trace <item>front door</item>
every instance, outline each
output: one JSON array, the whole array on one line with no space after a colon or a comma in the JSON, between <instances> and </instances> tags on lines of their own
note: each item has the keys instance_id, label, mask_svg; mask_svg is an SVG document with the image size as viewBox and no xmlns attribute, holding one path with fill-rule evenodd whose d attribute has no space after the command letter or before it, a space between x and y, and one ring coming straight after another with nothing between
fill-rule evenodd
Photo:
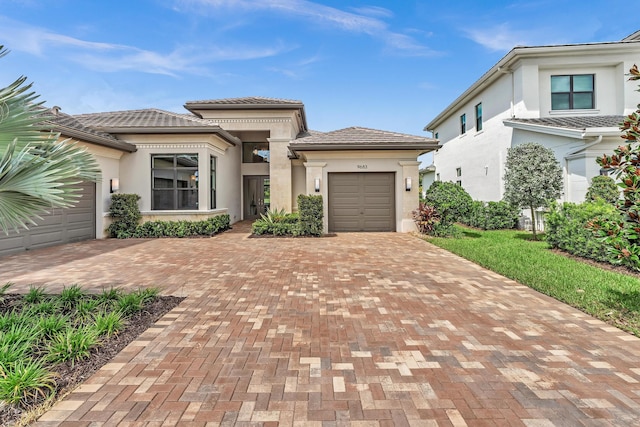
<instances>
[{"instance_id":1,"label":"front door","mask_svg":"<svg viewBox=\"0 0 640 427\"><path fill-rule=\"evenodd\" d=\"M244 220L254 220L260 218L260 215L266 213L270 207L270 181L269 176L244 176Z\"/></svg>"}]
</instances>

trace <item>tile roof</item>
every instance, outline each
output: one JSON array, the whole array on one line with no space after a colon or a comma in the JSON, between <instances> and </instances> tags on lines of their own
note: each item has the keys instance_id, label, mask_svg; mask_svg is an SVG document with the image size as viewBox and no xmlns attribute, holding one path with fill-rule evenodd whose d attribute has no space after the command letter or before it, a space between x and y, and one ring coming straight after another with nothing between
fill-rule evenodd
<instances>
[{"instance_id":1,"label":"tile roof","mask_svg":"<svg viewBox=\"0 0 640 427\"><path fill-rule=\"evenodd\" d=\"M131 110L82 114L73 116L86 125L100 129L152 128L220 128L215 122L198 118L192 115L182 114L156 109L142 109L138 110Z\"/></svg>"},{"instance_id":2,"label":"tile roof","mask_svg":"<svg viewBox=\"0 0 640 427\"><path fill-rule=\"evenodd\" d=\"M581 116L559 117L531 118L526 119L522 118L512 118L504 121L509 122L520 123L562 128L583 130L589 128L603 128L612 127L619 128L620 123L624 122L625 116L619 115L607 115L603 116Z\"/></svg>"},{"instance_id":3,"label":"tile roof","mask_svg":"<svg viewBox=\"0 0 640 427\"><path fill-rule=\"evenodd\" d=\"M121 150L123 151L132 152L136 151L136 147L133 145L118 139L113 135L109 133L97 130L82 123L72 116L61 112L58 107L54 107L47 111L45 123L49 123L53 131L58 132L64 137L70 137Z\"/></svg>"},{"instance_id":4,"label":"tile roof","mask_svg":"<svg viewBox=\"0 0 640 427\"><path fill-rule=\"evenodd\" d=\"M365 146L391 148L395 146L401 147L414 146L417 148L427 147L432 148L437 148L437 140L431 138L406 134L359 127L351 127L343 129L324 133L316 133L308 134L291 142L291 147L303 146L307 147L315 145L322 146Z\"/></svg>"},{"instance_id":5,"label":"tile roof","mask_svg":"<svg viewBox=\"0 0 640 427\"><path fill-rule=\"evenodd\" d=\"M281 106L287 106L296 105L302 107L303 103L298 100L292 100L276 98L260 97L241 97L237 98L216 99L204 100L189 101L184 105L187 107L196 104L200 105L223 106L270 106L274 107Z\"/></svg>"}]
</instances>

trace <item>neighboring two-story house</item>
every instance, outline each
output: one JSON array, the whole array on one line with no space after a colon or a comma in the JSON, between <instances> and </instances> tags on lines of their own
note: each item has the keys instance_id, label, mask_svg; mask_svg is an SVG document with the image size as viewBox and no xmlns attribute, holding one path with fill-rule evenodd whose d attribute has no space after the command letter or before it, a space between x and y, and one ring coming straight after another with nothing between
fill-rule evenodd
<instances>
[{"instance_id":1,"label":"neighboring two-story house","mask_svg":"<svg viewBox=\"0 0 640 427\"><path fill-rule=\"evenodd\" d=\"M102 182L83 185L83 198L78 206L70 209L55 209L34 228L0 237L0 255L67 242L104 237L111 194L115 192L138 194L141 198L139 204L144 221L158 219L166 220L181 219L196 220L227 213L232 222L255 219L270 209L296 210L298 194L315 194L324 196L324 232L361 231L388 231L407 232L415 229L411 213L418 205L419 156L439 147L433 138L355 127L326 133L309 131L304 106L300 101L256 97L186 102L187 114L150 109L84 114L69 116L54 108L50 129L87 147L96 158L102 170Z\"/></svg>"},{"instance_id":2,"label":"neighboring two-story house","mask_svg":"<svg viewBox=\"0 0 640 427\"><path fill-rule=\"evenodd\" d=\"M534 142L552 149L563 170L564 182L563 201L583 202L591 178L601 173L595 159L605 153L609 153L621 143L619 125L627 114L635 111L640 100L636 82L628 82L625 76L634 63L640 63L640 31L618 42L526 47L515 47L444 110L426 125L425 130L431 131L443 146L434 152L432 177L426 179L456 182L464 187L475 200L496 201L503 198L505 164L507 149L523 143Z\"/></svg>"}]
</instances>

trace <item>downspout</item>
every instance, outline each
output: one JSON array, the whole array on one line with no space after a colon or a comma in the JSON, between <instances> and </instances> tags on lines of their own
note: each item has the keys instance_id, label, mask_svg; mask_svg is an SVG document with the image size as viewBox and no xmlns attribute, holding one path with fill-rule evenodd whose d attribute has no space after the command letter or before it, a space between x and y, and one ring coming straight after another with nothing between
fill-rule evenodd
<instances>
[{"instance_id":1,"label":"downspout","mask_svg":"<svg viewBox=\"0 0 640 427\"><path fill-rule=\"evenodd\" d=\"M585 150L602 142L603 135L598 135L595 140L580 148L571 152L564 156L565 168L565 190L564 201L567 202L569 197L570 191L569 168L569 162L570 158L581 152L585 151Z\"/></svg>"}]
</instances>

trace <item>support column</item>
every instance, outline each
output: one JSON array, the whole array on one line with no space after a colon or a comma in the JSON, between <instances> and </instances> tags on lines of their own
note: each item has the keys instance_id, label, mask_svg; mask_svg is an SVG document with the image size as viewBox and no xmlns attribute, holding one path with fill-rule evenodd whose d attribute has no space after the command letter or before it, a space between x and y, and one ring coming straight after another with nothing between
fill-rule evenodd
<instances>
[{"instance_id":1,"label":"support column","mask_svg":"<svg viewBox=\"0 0 640 427\"><path fill-rule=\"evenodd\" d=\"M292 174L291 161L288 156L288 146L291 140L289 138L285 139L281 138L268 138L270 154L270 164L269 168L270 172L271 204L271 209L283 209L287 212L292 212L292 202L291 198L292 190Z\"/></svg>"},{"instance_id":2,"label":"support column","mask_svg":"<svg viewBox=\"0 0 640 427\"><path fill-rule=\"evenodd\" d=\"M402 173L400 185L401 213L400 232L411 232L418 230L412 217L412 212L418 208L419 202L419 168L420 162L416 161L400 161L399 164L402 168ZM406 190L407 179L411 179L411 191Z\"/></svg>"}]
</instances>

